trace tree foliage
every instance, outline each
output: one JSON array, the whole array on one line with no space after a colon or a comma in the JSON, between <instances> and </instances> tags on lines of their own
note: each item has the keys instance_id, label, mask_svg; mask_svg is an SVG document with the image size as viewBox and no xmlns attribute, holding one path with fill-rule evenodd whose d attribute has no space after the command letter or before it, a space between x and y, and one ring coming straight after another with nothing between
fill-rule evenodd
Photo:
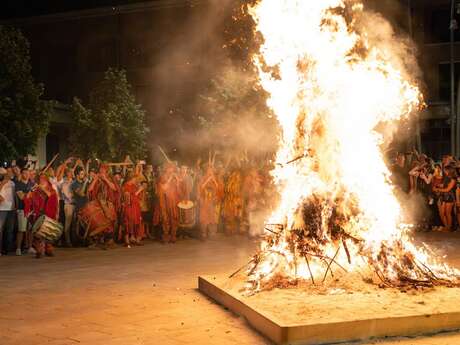
<instances>
[{"instance_id":1,"label":"tree foliage","mask_svg":"<svg viewBox=\"0 0 460 345\"><path fill-rule=\"evenodd\" d=\"M72 105L74 123L70 140L72 151L80 156L98 158L104 160L120 160L129 154L134 158L143 158L145 154L145 140L148 129L145 125L144 119L145 113L136 102L124 70L109 68L102 79L90 93L88 106L84 105L79 99L75 98Z\"/></svg>"},{"instance_id":2,"label":"tree foliage","mask_svg":"<svg viewBox=\"0 0 460 345\"><path fill-rule=\"evenodd\" d=\"M272 113L266 106L266 94L260 87L255 76L250 73L245 73L233 66L228 66L220 75L210 81L209 86L199 97L199 120L202 128L200 138L202 144L213 147L217 146L226 150L230 149L238 151L244 150L254 153L270 152L275 150L278 137L277 123Z\"/></svg>"},{"instance_id":3,"label":"tree foliage","mask_svg":"<svg viewBox=\"0 0 460 345\"><path fill-rule=\"evenodd\" d=\"M214 147L215 138L219 138L220 147L249 151L254 153L269 152L274 151L278 138L277 124L266 104L268 95L260 85L257 72L253 64L252 57L257 53L262 39L259 34L255 34L255 23L247 9L257 1L253 0L235 0L229 10L228 16L224 22L224 49L226 60L221 64L219 72L211 79L206 88L201 90L197 108L198 117L203 133L200 137L204 138L209 137L208 143Z\"/></svg>"},{"instance_id":4,"label":"tree foliage","mask_svg":"<svg viewBox=\"0 0 460 345\"><path fill-rule=\"evenodd\" d=\"M43 85L36 83L32 77L30 59L29 42L18 29L0 25L0 158L7 160L15 159L30 153L34 153L38 139L47 132L52 109L52 102L41 100L44 90Z\"/></svg>"}]
</instances>

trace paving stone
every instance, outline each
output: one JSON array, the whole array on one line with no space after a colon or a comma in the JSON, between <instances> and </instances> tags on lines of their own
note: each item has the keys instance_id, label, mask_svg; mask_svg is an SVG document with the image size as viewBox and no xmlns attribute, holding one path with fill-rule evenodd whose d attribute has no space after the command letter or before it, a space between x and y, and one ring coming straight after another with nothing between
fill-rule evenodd
<instances>
[{"instance_id":1,"label":"paving stone","mask_svg":"<svg viewBox=\"0 0 460 345\"><path fill-rule=\"evenodd\" d=\"M82 248L58 249L54 258L35 259L28 256L19 257L11 256L0 257L0 345L47 345L174 345L178 344L221 345L262 345L271 343L254 331L241 319L200 294L196 289L198 275L226 273L231 272L246 262L255 251L257 244L241 237L230 238L220 237L215 240L204 243L193 240L180 241L175 245L165 245L149 242L144 246L127 249L121 247L110 251L90 251ZM374 340L363 344L400 345L449 345L460 344L460 333L448 333L430 337L411 339ZM459 263L460 236L456 234L422 234L419 239L429 243L435 243L437 250L447 255L450 262Z\"/></svg>"}]
</instances>

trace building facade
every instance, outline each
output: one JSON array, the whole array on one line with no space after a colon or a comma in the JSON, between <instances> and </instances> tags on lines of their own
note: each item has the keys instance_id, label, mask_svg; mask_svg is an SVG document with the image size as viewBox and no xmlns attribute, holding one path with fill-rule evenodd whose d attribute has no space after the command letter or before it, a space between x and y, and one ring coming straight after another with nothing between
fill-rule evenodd
<instances>
[{"instance_id":1,"label":"building facade","mask_svg":"<svg viewBox=\"0 0 460 345\"><path fill-rule=\"evenodd\" d=\"M420 122L422 151L438 160L442 155L451 153L451 124L452 126L450 99L451 71L450 28L451 0L431 0L416 1L405 1L410 10L411 18L411 29L413 37L419 49L419 62L424 80L424 93L428 108L422 115ZM456 29L454 38L453 57L455 64L455 93L457 94L460 72L460 30ZM459 116L460 102L455 95L455 115ZM455 18L460 22L460 12L456 9ZM457 143L457 156L460 151Z\"/></svg>"},{"instance_id":2,"label":"building facade","mask_svg":"<svg viewBox=\"0 0 460 345\"><path fill-rule=\"evenodd\" d=\"M36 79L46 86L46 98L57 100L68 105L75 95L85 102L91 89L109 67L118 67L126 70L137 100L147 112L148 123L151 128L152 145L157 134L168 132L179 133L181 128L174 128L180 121L173 116L186 117L194 111L193 105L199 89L210 80L225 58L222 53L224 22L227 14L225 5L227 1L219 3L203 0L156 0L117 6L104 7L17 19L7 22L21 28L30 41L33 69ZM413 38L418 48L418 58L424 81L423 89L428 107L421 117L416 136L423 152L437 159L442 155L450 152L451 146L450 89L450 47L449 42L450 0L380 0L374 1L393 22ZM65 127L67 112L60 110L60 122L53 122L49 136L43 139L39 146L40 157L51 157L58 146L65 147L62 134L71 129ZM460 73L460 29L455 34L454 54L455 66L455 85L458 85Z\"/></svg>"},{"instance_id":3,"label":"building facade","mask_svg":"<svg viewBox=\"0 0 460 345\"><path fill-rule=\"evenodd\" d=\"M222 43L221 37L224 6L212 6L206 1L167 0L158 0L138 3L15 19L5 22L20 28L31 43L31 54L34 77L45 85L45 98L56 100L64 104L71 104L73 97L78 97L85 103L91 90L110 66L125 69L137 101L146 111L146 116L153 140L158 133L173 132L176 121L170 121L172 116L185 116L192 111L197 92L210 78L220 60ZM52 157L57 145L65 146L59 139L63 129L63 118L65 112L60 111L61 122L52 122L50 134L39 143L38 153L40 157Z\"/></svg>"}]
</instances>

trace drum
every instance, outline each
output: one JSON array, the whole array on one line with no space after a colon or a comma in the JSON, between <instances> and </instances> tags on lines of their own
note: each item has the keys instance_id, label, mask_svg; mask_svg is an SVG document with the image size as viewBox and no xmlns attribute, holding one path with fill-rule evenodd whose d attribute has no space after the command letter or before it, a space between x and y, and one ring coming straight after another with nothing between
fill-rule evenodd
<instances>
[{"instance_id":1,"label":"drum","mask_svg":"<svg viewBox=\"0 0 460 345\"><path fill-rule=\"evenodd\" d=\"M193 202L189 200L184 200L179 203L178 202L179 214L179 226L187 228L188 227L193 227L195 224L195 206Z\"/></svg>"},{"instance_id":2,"label":"drum","mask_svg":"<svg viewBox=\"0 0 460 345\"><path fill-rule=\"evenodd\" d=\"M81 209L79 214L80 218L80 222L86 227L86 232L83 237L89 236L91 237L101 233L109 231L113 231L113 227L116 219L116 214L115 209L112 203L108 202L101 202L97 200L93 200L86 205Z\"/></svg>"},{"instance_id":3,"label":"drum","mask_svg":"<svg viewBox=\"0 0 460 345\"><path fill-rule=\"evenodd\" d=\"M58 240L62 235L63 231L63 227L60 223L53 219L43 215L37 219L33 226L32 231L35 236L49 242L54 242Z\"/></svg>"}]
</instances>

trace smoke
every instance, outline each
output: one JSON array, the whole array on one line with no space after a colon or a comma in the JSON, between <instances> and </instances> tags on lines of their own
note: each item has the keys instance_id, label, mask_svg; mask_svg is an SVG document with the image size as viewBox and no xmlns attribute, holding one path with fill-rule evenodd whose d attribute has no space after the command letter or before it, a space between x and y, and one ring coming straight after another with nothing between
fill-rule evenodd
<instances>
[{"instance_id":1,"label":"smoke","mask_svg":"<svg viewBox=\"0 0 460 345\"><path fill-rule=\"evenodd\" d=\"M375 3L373 7L366 7L362 16L359 17L357 25L362 28L368 28L365 32L370 42L382 52L388 60L395 68L403 73L403 78L418 85L422 85L423 76L418 63L417 58L418 50L407 29L409 17L405 8L398 2L394 0L386 0Z\"/></svg>"},{"instance_id":2,"label":"smoke","mask_svg":"<svg viewBox=\"0 0 460 345\"><path fill-rule=\"evenodd\" d=\"M380 0L378 1L367 1L366 6L361 16L357 17L356 27L359 31L364 33L372 46L376 47L390 64L401 73L402 78L413 84L418 86L420 90L426 90L423 79L423 74L417 58L418 52L417 46L410 36L410 25L408 8L403 6L396 0ZM400 121L381 124L378 129L384 138L384 145L382 149L386 151L391 148L401 151L408 151L415 147L416 124L419 120L420 109L416 109ZM402 212L406 222L412 224L424 224L431 211L426 205L426 200L419 194L406 195L402 193L395 193L402 208Z\"/></svg>"},{"instance_id":3,"label":"smoke","mask_svg":"<svg viewBox=\"0 0 460 345\"><path fill-rule=\"evenodd\" d=\"M370 43L382 53L385 60L389 62L393 67L401 73L402 78L415 85L423 92L427 89L424 80L424 76L419 64L418 57L419 52L417 46L411 36L409 9L399 1L393 0L367 0L362 15L357 18L356 26L359 32L364 32ZM385 138L385 147L382 149L386 150L390 147L399 151L409 151L415 147L416 125L419 119L421 109L416 109L406 117L396 122L382 124L379 129Z\"/></svg>"},{"instance_id":4,"label":"smoke","mask_svg":"<svg viewBox=\"0 0 460 345\"><path fill-rule=\"evenodd\" d=\"M161 51L155 70L156 86L145 98L150 114L148 121L152 130L149 143L152 158L159 163L163 160L156 147L160 144L172 158L190 163L200 156L206 156L210 149L232 154L245 151L260 157L271 156L276 149L279 134L278 126L266 106L266 95L258 84L257 76L252 65L251 57L258 47L258 38L254 34L254 23L245 11L250 1L215 0L188 10L186 15L171 35L168 45ZM417 49L407 33L405 24L408 18L404 9L394 0L368 1L361 16L355 16L354 26L357 31L364 32L373 46L378 48L395 69L401 71L403 78L417 85L422 85L422 74L416 59ZM386 146L395 138L404 143L413 136L415 116L411 116L401 123L387 123L379 129L384 133Z\"/></svg>"},{"instance_id":5,"label":"smoke","mask_svg":"<svg viewBox=\"0 0 460 345\"><path fill-rule=\"evenodd\" d=\"M250 58L253 41L252 21L248 20L243 10L245 1L216 0L204 5L189 8L186 15L169 36L167 45L158 58L155 70L156 87L145 96L142 103L148 104L148 123L152 130L148 142L153 160L161 164L163 159L156 146L161 145L171 158L191 164L199 157L207 157L209 150L218 150L224 155L244 152L261 157L274 152L277 141L277 127L265 104L265 96L257 85L256 73L252 70Z\"/></svg>"}]
</instances>

